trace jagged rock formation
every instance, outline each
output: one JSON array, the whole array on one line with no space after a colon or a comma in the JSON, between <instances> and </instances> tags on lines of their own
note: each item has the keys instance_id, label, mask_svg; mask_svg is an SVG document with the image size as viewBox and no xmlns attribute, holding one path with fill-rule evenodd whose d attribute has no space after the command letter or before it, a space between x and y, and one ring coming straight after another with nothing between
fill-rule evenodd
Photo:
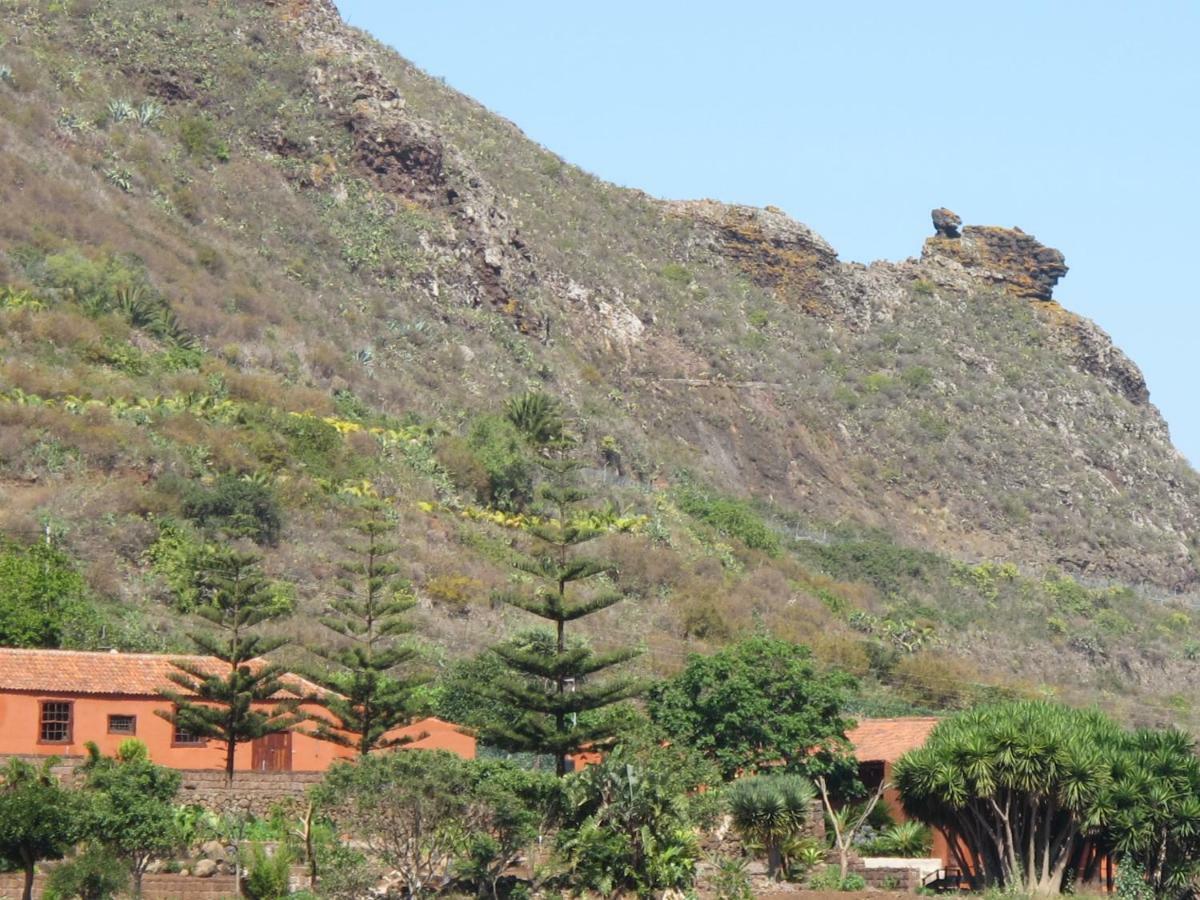
<instances>
[{"instance_id":1,"label":"jagged rock formation","mask_svg":"<svg viewBox=\"0 0 1200 900\"><path fill-rule=\"evenodd\" d=\"M1018 228L1008 229L990 226L966 226L959 235L958 228L962 220L946 209L937 209L932 212L936 235L926 240L922 253L923 260L941 256L959 262L972 278L984 283L998 285L1018 297L1040 300L1050 300L1054 286L1068 271L1061 251L1045 246Z\"/></svg>"}]
</instances>

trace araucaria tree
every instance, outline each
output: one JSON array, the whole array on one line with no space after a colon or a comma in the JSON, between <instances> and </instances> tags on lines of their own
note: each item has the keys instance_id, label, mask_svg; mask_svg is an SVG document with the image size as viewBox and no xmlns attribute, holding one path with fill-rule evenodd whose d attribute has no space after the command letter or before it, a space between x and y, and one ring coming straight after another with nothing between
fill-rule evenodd
<instances>
[{"instance_id":1,"label":"araucaria tree","mask_svg":"<svg viewBox=\"0 0 1200 900\"><path fill-rule=\"evenodd\" d=\"M398 670L412 661L418 652L412 647L399 645L398 638L413 629L405 614L416 604L399 577L399 566L390 560L399 548L387 538L395 528L387 517L387 506L374 499L363 504L363 517L353 525L359 539L347 546L353 557L341 565L340 595L330 601L331 613L321 618L321 622L347 640L343 647L318 651L337 666L337 670L316 679L332 693L324 697L328 718L317 722L317 737L355 749L362 757L374 750L392 747L404 742L388 734L411 721L414 690L428 679L417 675L398 676Z\"/></svg>"},{"instance_id":2,"label":"araucaria tree","mask_svg":"<svg viewBox=\"0 0 1200 900\"><path fill-rule=\"evenodd\" d=\"M1046 702L1014 702L964 712L938 724L924 747L903 756L894 769L894 779L908 813L962 840L949 842L963 867L978 871L986 883L1004 886L1019 893L1059 894L1065 874L1079 855L1082 837L1101 834L1113 810L1114 761L1119 758L1124 737L1119 728L1099 712L1075 710Z\"/></svg>"},{"instance_id":3,"label":"araucaria tree","mask_svg":"<svg viewBox=\"0 0 1200 900\"><path fill-rule=\"evenodd\" d=\"M580 464L562 454L540 460L551 476L539 489L547 516L526 527L538 547L531 556L521 559L517 567L535 580L533 590L499 593L498 599L552 623L554 644L550 653L536 644L503 643L493 648L510 674L485 689L497 700L523 712L514 721L500 725L487 737L510 750L550 754L556 758L556 773L565 775L569 755L585 747L601 747L612 740L604 726L581 716L635 695L641 686L628 676L597 680L597 674L637 655L637 650L622 649L601 653L567 639L567 625L622 601L624 594L611 588L602 577L615 571L611 563L581 554L580 548L605 533L590 523L579 508L588 495L576 485L574 476Z\"/></svg>"},{"instance_id":4,"label":"araucaria tree","mask_svg":"<svg viewBox=\"0 0 1200 900\"><path fill-rule=\"evenodd\" d=\"M207 574L208 600L195 610L212 628L189 635L198 649L221 664L214 667L211 660L181 658L173 663L179 671L168 676L183 690L161 692L174 706L173 710L158 712L180 731L196 738L215 740L225 745L225 770L228 781L233 779L237 745L287 730L300 720L297 710L302 698L289 691L283 680L284 669L261 658L286 642L281 639L267 638L255 631L256 626L285 613L258 566L258 556L223 547L212 556L211 568Z\"/></svg>"}]
</instances>

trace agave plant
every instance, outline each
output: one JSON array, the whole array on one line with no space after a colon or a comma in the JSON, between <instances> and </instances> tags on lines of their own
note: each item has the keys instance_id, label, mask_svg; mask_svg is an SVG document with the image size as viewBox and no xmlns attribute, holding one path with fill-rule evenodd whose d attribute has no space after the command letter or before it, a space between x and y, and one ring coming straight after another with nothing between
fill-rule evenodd
<instances>
[{"instance_id":1,"label":"agave plant","mask_svg":"<svg viewBox=\"0 0 1200 900\"><path fill-rule=\"evenodd\" d=\"M160 104L153 100L146 100L141 103L134 112L134 116L137 122L141 127L148 128L153 128L164 115L164 109Z\"/></svg>"},{"instance_id":2,"label":"agave plant","mask_svg":"<svg viewBox=\"0 0 1200 900\"><path fill-rule=\"evenodd\" d=\"M132 183L133 175L129 170L122 167L112 167L105 170L104 174L107 180L116 187L126 193L132 192Z\"/></svg>"},{"instance_id":3,"label":"agave plant","mask_svg":"<svg viewBox=\"0 0 1200 900\"><path fill-rule=\"evenodd\" d=\"M14 83L14 78L12 70L9 66L0 63L0 82L2 82L10 85Z\"/></svg>"},{"instance_id":4,"label":"agave plant","mask_svg":"<svg viewBox=\"0 0 1200 900\"><path fill-rule=\"evenodd\" d=\"M746 841L760 844L766 851L769 877L778 879L785 870L784 845L798 834L806 824L816 793L811 783L802 777L794 775L767 775L745 778L733 783L729 789L728 799L729 809L735 827Z\"/></svg>"},{"instance_id":5,"label":"agave plant","mask_svg":"<svg viewBox=\"0 0 1200 900\"><path fill-rule=\"evenodd\" d=\"M127 99L116 99L109 102L107 106L107 118L110 123L119 123L135 117L136 113L132 104Z\"/></svg>"}]
</instances>

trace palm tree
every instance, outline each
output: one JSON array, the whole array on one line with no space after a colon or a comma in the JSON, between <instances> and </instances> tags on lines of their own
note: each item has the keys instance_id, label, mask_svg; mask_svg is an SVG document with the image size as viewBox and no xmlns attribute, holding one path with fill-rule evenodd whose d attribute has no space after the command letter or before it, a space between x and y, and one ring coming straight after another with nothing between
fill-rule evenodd
<instances>
[{"instance_id":1,"label":"palm tree","mask_svg":"<svg viewBox=\"0 0 1200 900\"><path fill-rule=\"evenodd\" d=\"M533 444L540 447L563 441L566 437L564 420L559 402L551 396L539 391L529 391L524 394L509 399L505 405L505 417Z\"/></svg>"}]
</instances>

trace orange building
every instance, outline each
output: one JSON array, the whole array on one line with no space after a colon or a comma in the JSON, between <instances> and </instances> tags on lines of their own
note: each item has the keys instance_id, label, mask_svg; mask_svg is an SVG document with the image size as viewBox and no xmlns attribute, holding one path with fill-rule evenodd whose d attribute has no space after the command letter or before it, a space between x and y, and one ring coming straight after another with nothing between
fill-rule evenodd
<instances>
[{"instance_id":1,"label":"orange building","mask_svg":"<svg viewBox=\"0 0 1200 900\"><path fill-rule=\"evenodd\" d=\"M211 658L145 654L0 648L0 755L85 755L87 742L94 742L105 755L112 755L122 741L134 736L145 744L154 763L181 769L224 769L224 747L182 732L157 713L169 711L171 704L160 693L180 689L168 676L178 670L171 661L184 659L219 670L220 662ZM290 730L238 746L234 764L238 771L278 771L321 772L336 760L354 756L351 749L315 738L303 723ZM475 741L452 724L428 718L397 731L396 735L416 738L407 748L448 750L466 758L475 757ZM323 688L289 673L282 678L290 699L323 696ZM305 700L299 711L317 718L324 710L319 700Z\"/></svg>"},{"instance_id":2,"label":"orange building","mask_svg":"<svg viewBox=\"0 0 1200 900\"><path fill-rule=\"evenodd\" d=\"M870 793L882 783L892 783L892 767L905 753L922 747L939 720L935 717L899 717L889 718L864 719L845 733L859 764L859 778ZM883 794L880 800L897 823L908 820L895 786L889 786ZM945 835L934 829L932 855L940 858L945 866L954 865L953 855Z\"/></svg>"}]
</instances>

